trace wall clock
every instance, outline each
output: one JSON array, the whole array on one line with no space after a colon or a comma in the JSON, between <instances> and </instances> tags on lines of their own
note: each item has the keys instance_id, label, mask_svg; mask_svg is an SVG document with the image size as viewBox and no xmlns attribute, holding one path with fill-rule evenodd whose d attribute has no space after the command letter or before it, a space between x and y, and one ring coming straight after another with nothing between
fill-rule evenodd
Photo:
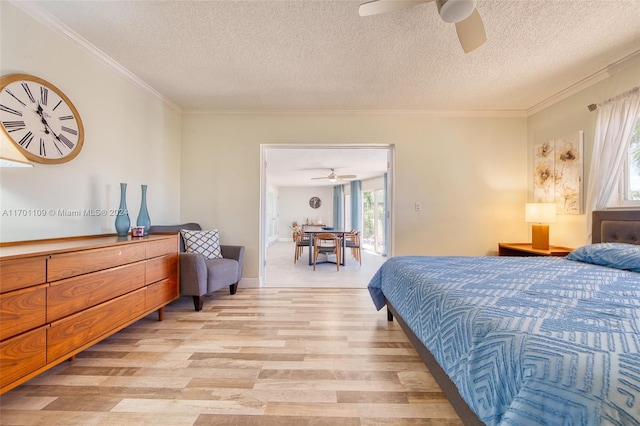
<instances>
[{"instance_id":1,"label":"wall clock","mask_svg":"<svg viewBox=\"0 0 640 426\"><path fill-rule=\"evenodd\" d=\"M321 201L319 197L313 196L315 197L310 198L309 203L310 206L315 209L319 208L321 205Z\"/></svg>"},{"instance_id":2,"label":"wall clock","mask_svg":"<svg viewBox=\"0 0 640 426\"><path fill-rule=\"evenodd\" d=\"M84 139L84 129L79 113L71 101L60 89L43 79L28 74L11 74L0 77L0 126L5 134L27 158L35 162L50 164L63 163L71 160L78 155L83 145Z\"/></svg>"}]
</instances>

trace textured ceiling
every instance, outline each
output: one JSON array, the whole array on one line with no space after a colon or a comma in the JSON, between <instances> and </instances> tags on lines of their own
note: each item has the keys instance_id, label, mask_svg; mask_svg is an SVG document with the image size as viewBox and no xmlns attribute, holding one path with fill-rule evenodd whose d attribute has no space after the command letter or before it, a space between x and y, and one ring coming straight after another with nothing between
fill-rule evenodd
<instances>
[{"instance_id":1,"label":"textured ceiling","mask_svg":"<svg viewBox=\"0 0 640 426\"><path fill-rule=\"evenodd\" d=\"M114 64L116 68L132 74L182 112L219 111L335 111L406 110L460 112L515 113L524 114L626 57L640 58L640 0L478 0L478 9L485 23L488 42L468 55L460 48L454 25L441 21L434 2L383 15L360 17L358 13L359 0L240 1L18 1L12 3ZM270 152L268 181L276 186L321 184L327 181L312 181L309 177L326 175L333 166L339 174L379 175L385 171L386 162L365 160L369 153L343 150L315 155L311 151L281 150Z\"/></svg>"},{"instance_id":2,"label":"textured ceiling","mask_svg":"<svg viewBox=\"0 0 640 426\"><path fill-rule=\"evenodd\" d=\"M43 1L14 3L45 12L64 26L67 33L75 33L143 81L183 111L241 110L245 111L354 110L525 111L640 49L640 0L479 0L478 9L485 23L488 43L466 55L458 43L454 25L441 21L434 2L387 14L365 17L358 15L359 1L345 0L245 1Z\"/></svg>"}]
</instances>

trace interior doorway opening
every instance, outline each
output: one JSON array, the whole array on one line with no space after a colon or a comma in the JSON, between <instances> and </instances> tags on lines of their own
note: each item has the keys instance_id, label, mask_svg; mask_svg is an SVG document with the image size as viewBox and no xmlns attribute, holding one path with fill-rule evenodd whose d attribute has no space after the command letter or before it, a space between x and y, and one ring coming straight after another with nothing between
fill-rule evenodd
<instances>
[{"instance_id":1,"label":"interior doorway opening","mask_svg":"<svg viewBox=\"0 0 640 426\"><path fill-rule=\"evenodd\" d=\"M330 226L338 222L343 229L360 229L362 238L366 235L366 248L371 246L370 252L380 256L392 253L393 217L392 211L393 189L393 145L261 145L260 254L260 286L279 286L266 271L272 270L273 260L267 253L270 246L281 246L288 242L291 246L290 258L285 259L287 268L294 264L294 254L292 224L315 220ZM308 173L296 177L292 170L291 180L275 183L273 167L278 165L277 158L281 154L297 160L285 163ZM373 274L366 266L359 270L346 271L329 278L337 286L349 276ZM378 170L372 175L364 166L371 157L383 158L382 165L378 164ZM340 179L336 182L323 176L334 170L339 175L348 175L348 179ZM352 191L359 193L360 207L351 206L350 196ZM351 216L353 208L360 211L360 219L353 223ZM305 268L307 255L306 251L299 266L298 271ZM311 211L309 205L312 198L319 205ZM352 186L354 181L363 184L362 191ZM342 205L344 209L339 212L333 210L333 205ZM336 193L343 193L340 203L334 199ZM367 194L365 204L362 195L371 192L371 197ZM342 186L339 191L335 191L334 186ZM297 211L304 205L307 211ZM309 169L313 174L309 178ZM304 279L312 277L306 274Z\"/></svg>"}]
</instances>

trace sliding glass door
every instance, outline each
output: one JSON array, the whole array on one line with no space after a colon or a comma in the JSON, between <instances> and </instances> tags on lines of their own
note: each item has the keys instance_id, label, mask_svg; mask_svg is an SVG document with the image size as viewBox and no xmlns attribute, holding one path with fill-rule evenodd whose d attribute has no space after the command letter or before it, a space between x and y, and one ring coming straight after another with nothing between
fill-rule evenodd
<instances>
[{"instance_id":1,"label":"sliding glass door","mask_svg":"<svg viewBox=\"0 0 640 426\"><path fill-rule=\"evenodd\" d=\"M385 198L385 194L384 187L380 189L368 190L362 192L363 231L362 236L362 249L373 251L379 254L385 253Z\"/></svg>"}]
</instances>

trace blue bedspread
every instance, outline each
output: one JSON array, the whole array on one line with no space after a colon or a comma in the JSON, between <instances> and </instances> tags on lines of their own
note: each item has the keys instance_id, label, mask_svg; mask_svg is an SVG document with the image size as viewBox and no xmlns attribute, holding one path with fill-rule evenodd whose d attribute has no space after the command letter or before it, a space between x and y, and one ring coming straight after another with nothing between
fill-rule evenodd
<instances>
[{"instance_id":1,"label":"blue bedspread","mask_svg":"<svg viewBox=\"0 0 640 426\"><path fill-rule=\"evenodd\" d=\"M386 298L435 358L456 385L462 397L483 422L490 425L640 425L640 274L558 258L493 257L397 257L387 260L370 281L369 290L377 309L382 309Z\"/></svg>"}]
</instances>

